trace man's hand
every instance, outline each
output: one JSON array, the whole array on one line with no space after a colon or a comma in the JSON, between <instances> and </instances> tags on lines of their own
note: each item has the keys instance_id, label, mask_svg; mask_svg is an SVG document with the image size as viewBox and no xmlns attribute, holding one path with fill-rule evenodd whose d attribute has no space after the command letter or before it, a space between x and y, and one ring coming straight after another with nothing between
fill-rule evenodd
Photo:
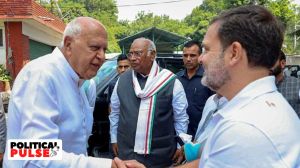
<instances>
[{"instance_id":1,"label":"man's hand","mask_svg":"<svg viewBox=\"0 0 300 168\"><path fill-rule=\"evenodd\" d=\"M125 161L120 160L118 157L115 157L113 161L112 168L147 168L142 164L140 163L135 160L131 160ZM117 167L114 167L115 166Z\"/></svg>"},{"instance_id":2,"label":"man's hand","mask_svg":"<svg viewBox=\"0 0 300 168\"><path fill-rule=\"evenodd\" d=\"M125 164L125 162L124 162L118 158L116 156L113 161L112 159L112 164L111 168L127 168Z\"/></svg>"},{"instance_id":3,"label":"man's hand","mask_svg":"<svg viewBox=\"0 0 300 168\"><path fill-rule=\"evenodd\" d=\"M124 161L127 167L128 168L146 168L143 164L138 162L139 161L133 160L127 160L129 161Z\"/></svg>"},{"instance_id":4,"label":"man's hand","mask_svg":"<svg viewBox=\"0 0 300 168\"><path fill-rule=\"evenodd\" d=\"M180 148L182 149L177 149L173 157L174 166L177 166L178 165L183 161L184 157L183 147Z\"/></svg>"},{"instance_id":5,"label":"man's hand","mask_svg":"<svg viewBox=\"0 0 300 168\"><path fill-rule=\"evenodd\" d=\"M112 149L115 156L116 158L118 155L118 148L117 143L112 143Z\"/></svg>"},{"instance_id":6,"label":"man's hand","mask_svg":"<svg viewBox=\"0 0 300 168\"><path fill-rule=\"evenodd\" d=\"M198 168L199 166L200 159L196 159L198 160L195 160L191 162L189 162L179 166L176 166L176 168Z\"/></svg>"}]
</instances>

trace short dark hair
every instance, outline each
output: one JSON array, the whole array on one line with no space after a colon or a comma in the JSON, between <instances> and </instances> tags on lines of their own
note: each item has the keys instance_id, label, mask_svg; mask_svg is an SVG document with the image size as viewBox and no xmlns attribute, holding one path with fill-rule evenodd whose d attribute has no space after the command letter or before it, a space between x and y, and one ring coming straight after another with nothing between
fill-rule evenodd
<instances>
[{"instance_id":1,"label":"short dark hair","mask_svg":"<svg viewBox=\"0 0 300 168\"><path fill-rule=\"evenodd\" d=\"M200 55L202 53L201 46L200 42L195 40L190 40L192 41L189 41L184 44L184 48L189 48L193 46L194 45L198 46L199 50L200 51L198 51Z\"/></svg>"},{"instance_id":2,"label":"short dark hair","mask_svg":"<svg viewBox=\"0 0 300 168\"><path fill-rule=\"evenodd\" d=\"M284 52L281 50L280 53L280 59L279 57L280 61L282 60L286 60L286 56Z\"/></svg>"},{"instance_id":3,"label":"short dark hair","mask_svg":"<svg viewBox=\"0 0 300 168\"><path fill-rule=\"evenodd\" d=\"M117 63L118 62L122 60L127 60L129 58L124 54L120 54L117 59Z\"/></svg>"},{"instance_id":4,"label":"short dark hair","mask_svg":"<svg viewBox=\"0 0 300 168\"><path fill-rule=\"evenodd\" d=\"M283 41L283 25L276 19L274 15L265 8L261 6L255 5L248 5L235 8L231 10L226 11L212 20L211 24L218 22L220 25L218 32L219 37L223 48L224 49L230 45L234 42L239 42L246 51L248 59L250 66L258 66L262 67L271 68L277 60L278 60Z\"/></svg>"}]
</instances>

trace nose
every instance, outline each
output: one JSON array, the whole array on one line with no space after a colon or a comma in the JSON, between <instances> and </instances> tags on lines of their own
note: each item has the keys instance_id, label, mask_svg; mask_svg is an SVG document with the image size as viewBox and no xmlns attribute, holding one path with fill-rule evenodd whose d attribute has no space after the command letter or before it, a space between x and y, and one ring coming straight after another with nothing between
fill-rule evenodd
<instances>
[{"instance_id":1,"label":"nose","mask_svg":"<svg viewBox=\"0 0 300 168\"><path fill-rule=\"evenodd\" d=\"M187 61L191 61L191 57L189 56L187 56Z\"/></svg>"},{"instance_id":2,"label":"nose","mask_svg":"<svg viewBox=\"0 0 300 168\"><path fill-rule=\"evenodd\" d=\"M122 67L121 68L121 72L125 72L126 68L124 66Z\"/></svg>"},{"instance_id":3,"label":"nose","mask_svg":"<svg viewBox=\"0 0 300 168\"><path fill-rule=\"evenodd\" d=\"M96 57L102 61L106 60L105 59L105 50L101 49L97 52L97 53Z\"/></svg>"}]
</instances>

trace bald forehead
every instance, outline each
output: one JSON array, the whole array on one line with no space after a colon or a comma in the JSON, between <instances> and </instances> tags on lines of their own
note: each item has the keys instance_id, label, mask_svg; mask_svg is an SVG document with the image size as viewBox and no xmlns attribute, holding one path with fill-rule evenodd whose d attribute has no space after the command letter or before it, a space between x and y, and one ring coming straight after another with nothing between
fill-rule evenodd
<instances>
[{"instance_id":1,"label":"bald forehead","mask_svg":"<svg viewBox=\"0 0 300 168\"><path fill-rule=\"evenodd\" d=\"M134 40L131 46L132 47L147 48L148 48L150 42L148 41L150 40L144 39L138 39Z\"/></svg>"},{"instance_id":2,"label":"bald forehead","mask_svg":"<svg viewBox=\"0 0 300 168\"><path fill-rule=\"evenodd\" d=\"M79 17L77 20L78 23L82 25L88 25L93 26L93 25L102 27L103 29L104 27L98 20L88 17Z\"/></svg>"},{"instance_id":3,"label":"bald forehead","mask_svg":"<svg viewBox=\"0 0 300 168\"><path fill-rule=\"evenodd\" d=\"M76 21L79 25L80 24L82 30L81 33L84 34L89 32L90 31L94 30L98 30L106 36L107 34L106 29L102 23L95 19L88 17L79 17L79 19L78 17Z\"/></svg>"}]
</instances>

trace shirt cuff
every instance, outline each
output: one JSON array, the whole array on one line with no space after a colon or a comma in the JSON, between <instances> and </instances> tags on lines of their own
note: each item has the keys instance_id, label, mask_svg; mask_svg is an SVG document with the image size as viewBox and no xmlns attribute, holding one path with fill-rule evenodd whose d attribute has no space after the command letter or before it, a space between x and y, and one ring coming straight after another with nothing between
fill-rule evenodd
<instances>
[{"instance_id":1,"label":"shirt cuff","mask_svg":"<svg viewBox=\"0 0 300 168\"><path fill-rule=\"evenodd\" d=\"M177 149L180 149L181 147L181 146L178 142L177 144Z\"/></svg>"},{"instance_id":2,"label":"shirt cuff","mask_svg":"<svg viewBox=\"0 0 300 168\"><path fill-rule=\"evenodd\" d=\"M111 143L117 143L117 136L112 134L111 137Z\"/></svg>"}]
</instances>

